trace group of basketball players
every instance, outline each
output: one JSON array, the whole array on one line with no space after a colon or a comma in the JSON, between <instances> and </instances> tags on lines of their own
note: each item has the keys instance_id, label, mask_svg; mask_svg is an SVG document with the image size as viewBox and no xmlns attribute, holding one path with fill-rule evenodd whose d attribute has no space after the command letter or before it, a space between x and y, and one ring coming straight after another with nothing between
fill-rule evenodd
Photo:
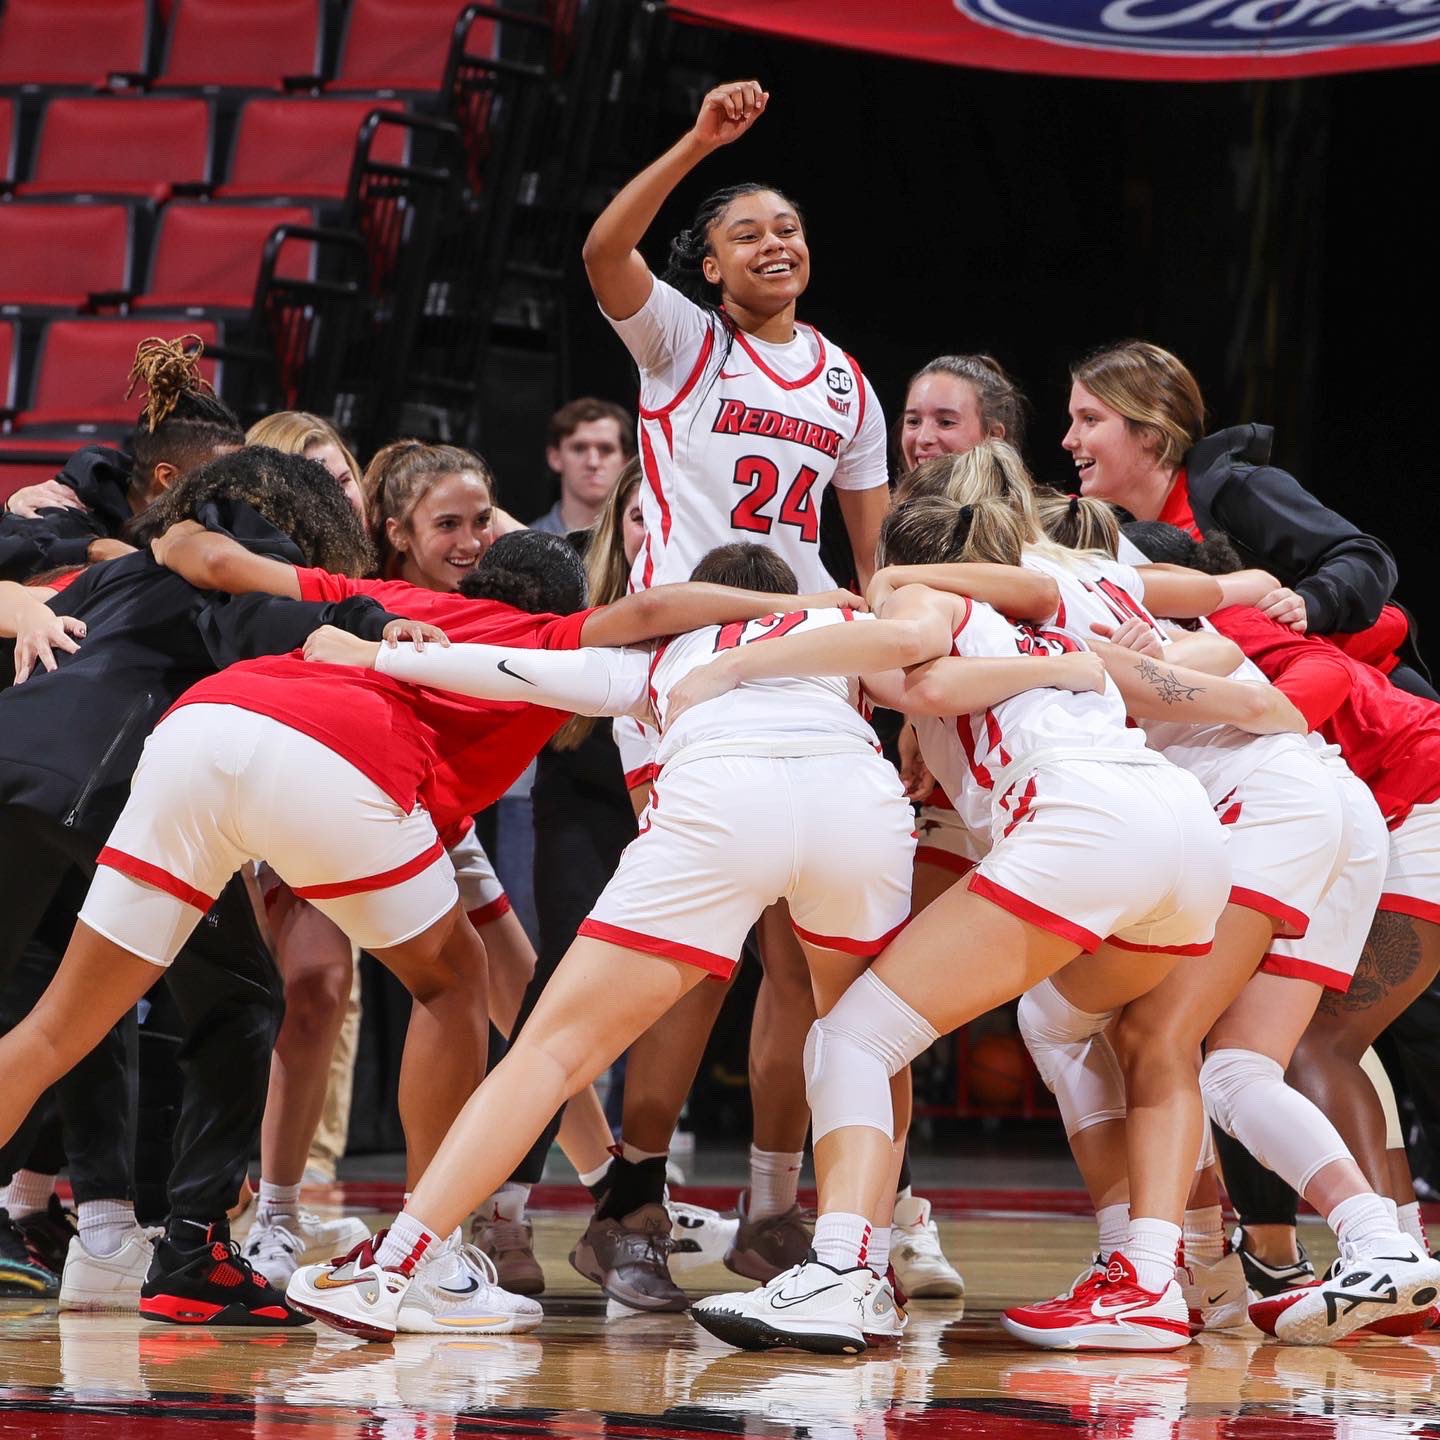
<instances>
[{"instance_id":1,"label":"group of basketball players","mask_svg":"<svg viewBox=\"0 0 1440 1440\"><path fill-rule=\"evenodd\" d=\"M1006 1330L1039 1347L1164 1350L1249 1319L1284 1342L1324 1344L1366 1326L1406 1335L1433 1323L1439 1287L1369 1044L1440 970L1440 708L1409 645L1389 554L1268 463L1269 432L1252 425L1206 437L1197 384L1168 351L1127 341L1075 366L1065 447L1075 457L1079 495L1045 491L1024 469L1019 393L993 360L946 355L913 377L898 430L902 476L892 494L884 416L858 364L794 314L810 274L802 216L772 187L736 185L707 199L656 278L637 249L671 190L711 152L745 134L767 107L760 85L741 81L709 92L692 130L624 188L594 224L583 253L596 298L640 370L639 466L616 486L583 563L566 540L497 525L489 484L462 452L377 456L364 488L385 569L365 580L358 524L339 492L319 520L295 496L318 478L271 450L203 465L156 500L136 538L155 547L93 568L55 598L0 592L0 623L43 668L24 682L36 724L64 725L84 660L136 645L136 614L173 586L197 638L150 677L139 738L56 977L0 1044L0 1135L10 1136L173 964L232 877L262 865L273 893L390 967L415 999L400 1086L409 1194L393 1225L328 1262L300 1263L334 1235L299 1210L295 1167L263 1152L257 1234L241 1254L218 1217L157 1239L139 1308L177 1323L326 1324L377 1340L403 1331L512 1333L541 1323L534 1256L483 1226L524 1220L516 1167L552 1119L600 1205L572 1259L617 1299L646 1310L684 1307L666 1267L672 1224L712 1222L664 1210L664 1155L625 1137L614 1158L589 1084L647 1036L686 1084L748 932L759 925L767 982L808 986L814 1008L778 1021L793 1149L752 1148L750 1186L725 1246L727 1263L761 1287L697 1302L693 1318L733 1345L853 1353L905 1329L891 1245L908 1244L917 1294L957 1295L962 1287L904 1174L912 1060L943 1034L1017 997L1021 1033L1057 1105L1097 1214L1097 1253L1065 1295L1005 1311ZM463 885L469 817L496 799L571 715L611 716L640 828L498 1064L486 1074L485 1016L512 1030L518 959L488 966ZM1222 1232L1211 1123L1318 1210L1339 1237L1336 1265L1246 1303L1251 1270ZM836 589L820 558L821 501L833 485L862 595ZM813 1235L794 1204L807 1118L820 1195ZM872 704L906 716L898 774L868 723ZM0 815L21 816L28 801L0 790Z\"/></svg>"}]
</instances>

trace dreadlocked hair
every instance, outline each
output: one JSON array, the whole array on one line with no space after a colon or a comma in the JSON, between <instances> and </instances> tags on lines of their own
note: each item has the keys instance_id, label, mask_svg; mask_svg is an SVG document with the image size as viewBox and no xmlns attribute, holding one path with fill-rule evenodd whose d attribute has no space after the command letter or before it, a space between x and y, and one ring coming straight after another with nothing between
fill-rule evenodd
<instances>
[{"instance_id":1,"label":"dreadlocked hair","mask_svg":"<svg viewBox=\"0 0 1440 1440\"><path fill-rule=\"evenodd\" d=\"M1034 493L1035 512L1041 529L1050 540L1072 552L1097 554L1114 559L1119 548L1120 526L1114 509L1106 502L1077 494L1066 494L1049 486L1036 486Z\"/></svg>"},{"instance_id":2,"label":"dreadlocked hair","mask_svg":"<svg viewBox=\"0 0 1440 1440\"><path fill-rule=\"evenodd\" d=\"M164 492L158 500L126 526L124 539L142 548L175 523L196 517L206 502L228 499L245 502L295 543L307 565L359 579L373 569L375 555L360 520L328 471L318 462L263 446L250 446L219 457L198 467Z\"/></svg>"},{"instance_id":3,"label":"dreadlocked hair","mask_svg":"<svg viewBox=\"0 0 1440 1440\"><path fill-rule=\"evenodd\" d=\"M1134 521L1122 526L1122 534L1154 563L1179 565L1212 575L1230 574L1245 568L1244 562L1227 535L1217 531L1198 541L1187 531L1161 521Z\"/></svg>"},{"instance_id":4,"label":"dreadlocked hair","mask_svg":"<svg viewBox=\"0 0 1440 1440\"><path fill-rule=\"evenodd\" d=\"M877 557L879 565L945 564L978 561L1016 566L1020 564L1025 535L1019 515L1003 503L992 498L964 504L944 494L917 495L893 507L882 524Z\"/></svg>"},{"instance_id":5,"label":"dreadlocked hair","mask_svg":"<svg viewBox=\"0 0 1440 1440\"><path fill-rule=\"evenodd\" d=\"M567 615L585 607L587 592L585 568L578 554L565 538L533 530L522 530L503 535L492 544L472 571L460 582L459 591L465 597L495 601L529 613Z\"/></svg>"},{"instance_id":6,"label":"dreadlocked hair","mask_svg":"<svg viewBox=\"0 0 1440 1440\"><path fill-rule=\"evenodd\" d=\"M224 448L243 446L246 438L237 416L216 394L201 372L198 363L204 347L200 338L190 333L168 341L155 337L146 338L137 347L124 398L129 399L139 385L145 392L144 406L136 422L133 444L136 486L148 489L156 464L167 463L183 474Z\"/></svg>"}]
</instances>

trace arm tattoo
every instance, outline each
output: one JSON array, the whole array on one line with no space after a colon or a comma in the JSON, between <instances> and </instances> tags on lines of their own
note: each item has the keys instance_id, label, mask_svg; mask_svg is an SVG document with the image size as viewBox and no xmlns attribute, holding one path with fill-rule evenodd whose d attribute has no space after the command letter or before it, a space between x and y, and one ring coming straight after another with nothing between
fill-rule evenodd
<instances>
[{"instance_id":1,"label":"arm tattoo","mask_svg":"<svg viewBox=\"0 0 1440 1440\"><path fill-rule=\"evenodd\" d=\"M1159 698L1167 704L1183 703L1202 693L1205 687L1184 685L1175 678L1173 671L1163 670L1151 661L1141 658L1138 667L1138 676L1154 688Z\"/></svg>"}]
</instances>

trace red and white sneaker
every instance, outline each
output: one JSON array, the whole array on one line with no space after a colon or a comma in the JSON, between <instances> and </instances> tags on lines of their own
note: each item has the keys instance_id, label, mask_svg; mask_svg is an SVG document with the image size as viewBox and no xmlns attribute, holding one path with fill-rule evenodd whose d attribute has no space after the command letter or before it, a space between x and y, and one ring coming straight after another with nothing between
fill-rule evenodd
<instances>
[{"instance_id":1,"label":"red and white sneaker","mask_svg":"<svg viewBox=\"0 0 1440 1440\"><path fill-rule=\"evenodd\" d=\"M1247 1320L1248 1295L1241 1258L1227 1243L1221 1260L1208 1265L1182 1257L1177 1274L1188 1309L1191 1332L1228 1330L1243 1326Z\"/></svg>"},{"instance_id":2,"label":"red and white sneaker","mask_svg":"<svg viewBox=\"0 0 1440 1440\"><path fill-rule=\"evenodd\" d=\"M1173 1278L1161 1292L1149 1292L1140 1286L1133 1266L1121 1252L1114 1253L1105 1270L1080 1281L1069 1295L1003 1312L1000 1322L1009 1333L1037 1347L1053 1349L1111 1349L1141 1351L1169 1351L1191 1343L1188 1310L1179 1285Z\"/></svg>"},{"instance_id":3,"label":"red and white sneaker","mask_svg":"<svg viewBox=\"0 0 1440 1440\"><path fill-rule=\"evenodd\" d=\"M383 1230L345 1255L322 1264L302 1266L291 1275L285 1294L290 1306L332 1327L367 1340L385 1342L392 1341L400 1327L399 1316L400 1304L411 1284L410 1276L380 1266L374 1257L386 1234Z\"/></svg>"}]
</instances>

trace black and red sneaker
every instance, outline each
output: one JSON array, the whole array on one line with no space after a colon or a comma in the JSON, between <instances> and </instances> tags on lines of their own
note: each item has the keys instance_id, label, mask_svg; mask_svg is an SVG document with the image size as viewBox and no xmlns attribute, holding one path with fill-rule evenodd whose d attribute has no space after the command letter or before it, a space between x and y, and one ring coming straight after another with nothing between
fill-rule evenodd
<instances>
[{"instance_id":1,"label":"black and red sneaker","mask_svg":"<svg viewBox=\"0 0 1440 1440\"><path fill-rule=\"evenodd\" d=\"M74 1213L63 1206L58 1197L52 1192L46 1209L33 1212L15 1222L24 1237L31 1252L45 1268L58 1275L62 1274L70 1243L78 1234Z\"/></svg>"},{"instance_id":2,"label":"black and red sneaker","mask_svg":"<svg viewBox=\"0 0 1440 1440\"><path fill-rule=\"evenodd\" d=\"M168 1235L156 1241L151 1269L142 1287L139 1308L142 1318L180 1325L277 1327L293 1327L312 1323L311 1318L287 1305L284 1294L255 1272L232 1240L216 1238L213 1227L204 1243L194 1248L179 1248Z\"/></svg>"},{"instance_id":3,"label":"black and red sneaker","mask_svg":"<svg viewBox=\"0 0 1440 1440\"><path fill-rule=\"evenodd\" d=\"M16 1297L34 1299L52 1298L58 1295L60 1286L59 1276L45 1265L30 1246L25 1236L4 1208L0 1206L0 1298Z\"/></svg>"}]
</instances>

